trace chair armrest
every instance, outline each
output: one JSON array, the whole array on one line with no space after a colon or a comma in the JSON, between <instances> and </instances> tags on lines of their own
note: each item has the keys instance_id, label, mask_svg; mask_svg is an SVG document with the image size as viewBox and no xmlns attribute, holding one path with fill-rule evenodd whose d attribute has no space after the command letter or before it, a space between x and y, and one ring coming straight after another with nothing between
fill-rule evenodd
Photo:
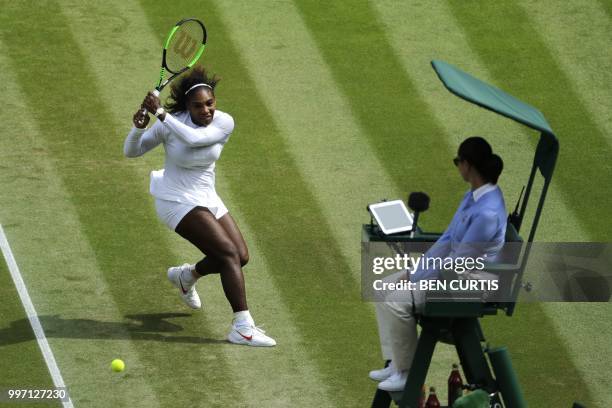
<instances>
[{"instance_id":1,"label":"chair armrest","mask_svg":"<svg viewBox=\"0 0 612 408\"><path fill-rule=\"evenodd\" d=\"M376 225L364 224L362 227L362 242L435 242L443 233L429 232L424 232L419 228L415 231L414 236L409 232L387 235L382 234Z\"/></svg>"},{"instance_id":2,"label":"chair armrest","mask_svg":"<svg viewBox=\"0 0 612 408\"><path fill-rule=\"evenodd\" d=\"M485 268L482 270L485 272L498 273L506 271L516 271L520 268L520 264L504 263L492 263L490 264L485 264Z\"/></svg>"}]
</instances>

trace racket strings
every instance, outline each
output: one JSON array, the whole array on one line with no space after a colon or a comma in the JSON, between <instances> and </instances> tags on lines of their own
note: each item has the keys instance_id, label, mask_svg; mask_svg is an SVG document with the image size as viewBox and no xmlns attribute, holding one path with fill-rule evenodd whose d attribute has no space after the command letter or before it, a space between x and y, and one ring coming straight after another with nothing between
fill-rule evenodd
<instances>
[{"instance_id":1,"label":"racket strings","mask_svg":"<svg viewBox=\"0 0 612 408\"><path fill-rule=\"evenodd\" d=\"M175 73L191 65L201 46L204 38L204 33L201 26L196 21L187 21L179 26L168 44L166 52L166 65L169 71Z\"/></svg>"}]
</instances>

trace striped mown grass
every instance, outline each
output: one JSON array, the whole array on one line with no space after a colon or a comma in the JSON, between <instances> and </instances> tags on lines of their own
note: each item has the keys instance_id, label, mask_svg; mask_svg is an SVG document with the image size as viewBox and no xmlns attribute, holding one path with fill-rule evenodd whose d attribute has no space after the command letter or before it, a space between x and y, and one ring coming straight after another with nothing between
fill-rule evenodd
<instances>
[{"instance_id":1,"label":"striped mown grass","mask_svg":"<svg viewBox=\"0 0 612 408\"><path fill-rule=\"evenodd\" d=\"M407 75L386 38L384 29L375 18L375 14L368 1L344 2L334 2L322 7L315 1L300 1L295 3L333 75L334 79L347 101L379 160L383 164L399 191L418 191L427 190L436 204L445 200L460 201L462 187L455 180L455 169L448 166L448 151L452 150L445 139L440 137L442 130L433 117L430 109L418 95L413 82ZM436 221L434 227L439 230L445 227L443 220L450 218L453 211L452 207L433 206L430 210L431 219Z\"/></svg>"},{"instance_id":2,"label":"striped mown grass","mask_svg":"<svg viewBox=\"0 0 612 408\"><path fill-rule=\"evenodd\" d=\"M365 219L364 205L386 196L395 197L405 196L406 192L395 188L383 165L371 151L371 146L335 82L329 69L295 7L290 2L279 5L270 13L263 3L253 3L237 8L227 3L220 3L218 9L228 28L228 32L253 80L255 86L263 101L274 114L272 118L288 148L288 152L322 209L323 215L345 260L349 264L355 279L359 281L359 245L355 245L355 231L360 227L355 221ZM295 103L296 99L305 100L304 104ZM257 45L253 45L253 38L257 38Z\"/></svg>"},{"instance_id":3,"label":"striped mown grass","mask_svg":"<svg viewBox=\"0 0 612 408\"><path fill-rule=\"evenodd\" d=\"M242 401L241 404L260 404L268 406L284 406L298 398L304 405L317 406L327 404L325 386L320 380L303 346L303 341L297 331L292 317L279 299L269 295L278 291L269 275L269 268L237 207L232 205L233 201L227 188L222 171L217 178L219 190L236 218L249 245L252 260L246 268L248 296L252 312L258 323L265 323L266 329L284 345L274 350L274 358L270 358L270 352L265 350L254 351L243 347L229 347L220 349L227 356L228 374L218 380L223 382L227 376L242 389L248 390L248 396L242 397L236 394L225 396L228 405L233 401ZM158 55L161 40L156 35L148 34L142 29L147 26L146 16L138 5L128 5L118 2L83 4L76 2L72 4L63 3L65 13L71 16L71 26L82 48L86 50L99 34L103 34L108 42L108 49L88 53L88 58L101 86L105 101L119 121L126 121L126 112L131 113L136 102L127 100L117 101L113 96L117 94L132 95L138 90L148 89L150 81L144 82L140 76L135 77L130 75L123 81L116 83L105 74L104 66L113 56L113 50L119 47L122 51L122 58L126 66L136 67L141 65L141 59L137 54L138 50L156 49L155 61ZM192 316L196 323L217 328L223 332L228 329L231 314L217 278L212 276L200 283L199 290L204 299L204 311ZM97 15L120 15L136 24L118 32L111 27L101 28L94 34L88 30ZM144 185L148 179L148 169L161 167L158 149L133 162ZM188 245L168 231L171 251L182 259L193 261L198 258L197 251L190 250ZM277 376L295 385L288 389L283 383L267 377L264 387L260 372L275 372ZM143 217L154 218L153 212L142 202ZM220 107L225 110L223 92L221 86ZM134 39L127 46L121 42L125 37ZM317 394L305 392L311 389L318 389ZM161 34L166 27L156 28ZM119 145L124 135L118 135ZM178 376L182 376L180 370L175 370ZM207 318L198 321L202 315Z\"/></svg>"},{"instance_id":4,"label":"striped mown grass","mask_svg":"<svg viewBox=\"0 0 612 408\"><path fill-rule=\"evenodd\" d=\"M584 27L593 4L564 31L540 28L563 5L544 3L279 2L217 3L212 1L183 1L172 4L73 1L8 4L1 14L2 72L7 74L9 108L0 112L7 131L0 136L3 146L0 222L4 223L77 406L106 406L145 402L149 406L186 405L194 401L206 406L355 406L369 404L375 385L367 379L367 371L381 364L372 305L360 302L358 270L359 226L366 221L365 203L387 196L400 196L412 190L428 190L435 206L422 219L428 229L444 229L464 189L451 163L458 142L472 130L490 137L495 147L508 162L503 183L508 205L513 204L531 160L534 135L490 113L470 107L445 91L428 65L430 59L443 58L541 108L561 138L560 163L538 238L543 240L607 239L604 203L610 189L593 189L582 182L587 178L604 185L609 168L603 162L609 155L606 109L584 102L590 95L607 95L607 88L589 83L588 67L570 71L570 61L583 62L591 47L580 50L581 61L565 48L559 51L559 38ZM252 261L246 269L250 308L280 344L275 350L255 350L223 343L231 315L216 277L208 277L200 283L206 310L187 315L163 276L167 265L194 260L200 255L157 221L147 192L148 170L162 166L161 149L133 161L122 158L122 141L143 94L155 80L159 48L167 29L181 17L192 15L203 18L211 35L203 62L224 78L218 87L219 107L236 118L236 129L218 164L218 189L251 244ZM596 407L609 405L604 372L609 358L594 362L593 349L606 356L609 327L600 327L609 305L520 305L514 318L488 318L483 321L491 343L508 345L530 406L568 406L575 399ZM453 356L447 347L439 353L431 381L440 386ZM128 371L115 377L107 371L111 358L127 356ZM603 44L607 18L598 15L599 23L588 35ZM30 29L21 17L26 12L46 22L37 32ZM29 339L0 348L0 357L14 348L26 349L34 344ZM3 313L0 332L22 318ZM20 310L14 295L5 310ZM533 7L550 8L551 14L537 13ZM44 365L35 375L46 379ZM32 364L41 356L30 350ZM601 163L586 168L584 162Z\"/></svg>"},{"instance_id":5,"label":"striped mown grass","mask_svg":"<svg viewBox=\"0 0 612 408\"><path fill-rule=\"evenodd\" d=\"M2 186L0 220L7 221L5 228L25 281L72 397L78 402L92 403L97 400L112 404L145 402L151 406L157 406L150 387L141 376L117 383L110 375L109 366L110 359L120 356L127 362L130 370L139 370L142 364L135 349L137 344L125 340L130 338L127 323L108 294L108 285L98 266L94 253L83 232L74 206L58 172L41 131L31 114L10 66L1 52L0 62L6 81L5 96L10 102L3 107L2 122L10 131L0 133L1 144L12 148L2 151L0 162L4 165L0 182ZM30 377L36 377L39 373L34 363L40 355L36 348L34 353L18 355L23 365L32 367L30 373L10 377L17 383L28 384ZM16 322L22 325L23 321L1 314L12 342L30 344L33 338L24 336L23 329L17 332L9 330ZM15 300L15 307L22 308L17 298L2 296L3 302ZM110 385L116 391L110 395L104 395ZM48 376L46 366L41 371Z\"/></svg>"},{"instance_id":6,"label":"striped mown grass","mask_svg":"<svg viewBox=\"0 0 612 408\"><path fill-rule=\"evenodd\" d=\"M24 94L26 106L46 142L48 151L77 211L81 227L109 286L109 292L97 293L94 288L78 293L82 296L107 296L102 301L115 303L122 314L142 316L176 310L176 294L169 292L163 277L164 266L177 262L167 250L165 232L158 223L142 223L140 210L147 197L121 154L121 148L114 143L114 134L125 133L125 128L114 125L106 106L99 103L97 85L68 29L68 22L64 19L56 3L50 3L43 11L47 25L42 31L30 32L25 24L7 24L19 20L21 9L7 6L2 13L3 27L11 27L10 32L4 30L5 45L12 63L11 67ZM140 399L152 397L164 405L163 401L217 400L216 394L239 394L228 379L222 384L212 381L206 390L195 388L191 394L167 393L177 384L171 375L177 364L170 356L186 352L190 357L182 362L185 370L184 380L196 382L223 375L222 359L199 353L200 345L218 337L187 320L180 338L168 343L161 335L142 333L138 330L129 330L133 325L125 325L128 329L124 340L132 340L137 344L136 351L143 365L135 378L156 379L148 383L155 394L145 393ZM112 333L106 334L102 323L93 327L94 332L83 336L94 344L97 338L112 337ZM75 272L68 266L66 271L58 268L50 275L59 278ZM46 51L29 56L30 47ZM54 63L58 60L64 61L61 72ZM90 402L93 395L81 395L82 400ZM131 400L130 392L125 392L120 398ZM25 58L32 65L19 65ZM60 297L65 287L54 292ZM107 360L97 366L107 368ZM105 404L104 399L97 399L98 404ZM202 371L207 365L215 368ZM87 353L80 358L89 359Z\"/></svg>"},{"instance_id":7,"label":"striped mown grass","mask_svg":"<svg viewBox=\"0 0 612 408\"><path fill-rule=\"evenodd\" d=\"M609 177L610 169L607 165L593 166L588 162L603 163L610 157L611 149L602 133L583 104L571 81L561 69L542 40L540 34L532 25L521 7L510 2L499 5L485 2L478 8L463 6L455 2L448 3L466 34L471 47L480 55L497 84L506 89L511 89L517 97L527 99L544 113L560 138L561 146L554 182L565 191L564 199L576 213L588 234L587 239L596 240L607 240L611 232L599 221L607 216L607 207L600 204L606 202L609 191L605 189L591 189L586 181L593 183L604 183ZM585 201L584 196L590 197Z\"/></svg>"},{"instance_id":8,"label":"striped mown grass","mask_svg":"<svg viewBox=\"0 0 612 408\"><path fill-rule=\"evenodd\" d=\"M46 365L35 338L34 334L21 304L19 297L4 259L3 257L0 261L0 304L0 314L3 324L0 328L0 361L2 361L3 372L0 376L0 388L3 392L3 398L7 389L47 389L53 387L53 383L48 373ZM21 407L24 403L10 403L3 400L2 405L8 407ZM50 403L41 406L56 407L60 404ZM28 364L23 364L25 359ZM8 326L3 325L10 322Z\"/></svg>"},{"instance_id":9,"label":"striped mown grass","mask_svg":"<svg viewBox=\"0 0 612 408\"><path fill-rule=\"evenodd\" d=\"M612 62L612 56L607 51L612 33L612 21L597 1L574 1L563 7L552 7L546 2L524 0L519 2L532 26L537 27L542 41L571 84L572 91L588 111L590 117L608 143L612 145L612 74L609 69Z\"/></svg>"}]
</instances>

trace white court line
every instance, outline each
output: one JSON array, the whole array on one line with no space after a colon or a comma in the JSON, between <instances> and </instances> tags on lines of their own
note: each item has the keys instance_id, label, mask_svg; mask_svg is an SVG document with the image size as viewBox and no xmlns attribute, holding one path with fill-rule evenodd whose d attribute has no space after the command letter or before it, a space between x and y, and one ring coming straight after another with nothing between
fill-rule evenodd
<instances>
[{"instance_id":1,"label":"white court line","mask_svg":"<svg viewBox=\"0 0 612 408\"><path fill-rule=\"evenodd\" d=\"M56 388L66 388L65 384L38 317L16 262L1 224L0 225L0 246L16 288L33 330L54 384ZM63 408L73 408L74 406L69 395L67 401L62 401ZM68 395L67 389L65 394Z\"/></svg>"}]
</instances>

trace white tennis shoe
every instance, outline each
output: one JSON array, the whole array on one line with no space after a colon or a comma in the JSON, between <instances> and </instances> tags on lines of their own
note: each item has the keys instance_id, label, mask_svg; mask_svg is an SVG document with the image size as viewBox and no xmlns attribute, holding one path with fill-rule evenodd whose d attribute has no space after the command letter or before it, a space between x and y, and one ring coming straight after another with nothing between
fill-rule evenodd
<instances>
[{"instance_id":1,"label":"white tennis shoe","mask_svg":"<svg viewBox=\"0 0 612 408\"><path fill-rule=\"evenodd\" d=\"M276 345L276 341L269 336L265 335L265 331L257 327L253 324L247 324L238 326L232 325L232 329L227 338L230 343L259 347L271 347Z\"/></svg>"},{"instance_id":2,"label":"white tennis shoe","mask_svg":"<svg viewBox=\"0 0 612 408\"><path fill-rule=\"evenodd\" d=\"M379 383L378 386L379 389L390 392L399 391L403 391L405 387L408 376L408 370L402 371L396 371L389 377L385 380Z\"/></svg>"},{"instance_id":3,"label":"white tennis shoe","mask_svg":"<svg viewBox=\"0 0 612 408\"><path fill-rule=\"evenodd\" d=\"M191 273L189 269L190 265L188 264L183 264L183 265L169 268L167 273L169 281L177 288L179 289L179 293L185 304L186 304L193 309L201 309L201 301L199 296L195 289L195 284L188 285L181 279L182 273Z\"/></svg>"},{"instance_id":4,"label":"white tennis shoe","mask_svg":"<svg viewBox=\"0 0 612 408\"><path fill-rule=\"evenodd\" d=\"M396 372L393 362L390 362L388 366L382 369L370 371L369 376L372 380L380 382L384 381L390 377L390 376Z\"/></svg>"}]
</instances>

